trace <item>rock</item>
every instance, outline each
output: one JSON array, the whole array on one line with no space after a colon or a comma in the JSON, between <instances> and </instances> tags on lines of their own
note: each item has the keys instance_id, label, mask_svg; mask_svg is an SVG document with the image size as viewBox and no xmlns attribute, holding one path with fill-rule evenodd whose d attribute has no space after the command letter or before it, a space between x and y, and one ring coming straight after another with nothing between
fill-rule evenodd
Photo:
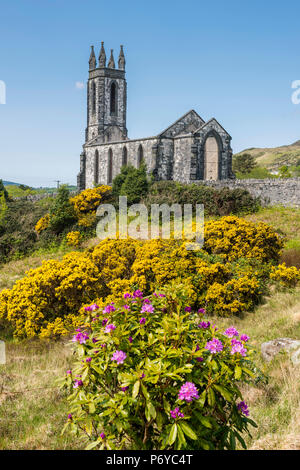
<instances>
[{"instance_id":1,"label":"rock","mask_svg":"<svg viewBox=\"0 0 300 470\"><path fill-rule=\"evenodd\" d=\"M5 343L2 341L0 341L0 364L5 364L6 362L5 347Z\"/></svg>"},{"instance_id":2,"label":"rock","mask_svg":"<svg viewBox=\"0 0 300 470\"><path fill-rule=\"evenodd\" d=\"M281 350L283 350L287 352L294 351L292 355L291 354L291 359L294 364L300 364L300 340L294 340L290 338L279 338L277 339L261 344L261 350L262 356L265 361L270 362L277 353Z\"/></svg>"}]
</instances>

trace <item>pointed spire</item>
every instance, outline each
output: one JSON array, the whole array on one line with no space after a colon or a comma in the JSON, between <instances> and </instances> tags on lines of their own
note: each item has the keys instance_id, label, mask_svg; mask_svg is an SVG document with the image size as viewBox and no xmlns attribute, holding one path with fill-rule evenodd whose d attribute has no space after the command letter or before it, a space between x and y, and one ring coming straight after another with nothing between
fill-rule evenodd
<instances>
[{"instance_id":1,"label":"pointed spire","mask_svg":"<svg viewBox=\"0 0 300 470\"><path fill-rule=\"evenodd\" d=\"M118 68L121 70L125 70L125 58L123 49L123 45L121 45L120 48L120 52L118 62Z\"/></svg>"},{"instance_id":2,"label":"pointed spire","mask_svg":"<svg viewBox=\"0 0 300 470\"><path fill-rule=\"evenodd\" d=\"M91 51L89 61L89 70L94 70L96 67L96 59L94 51L94 46L91 46Z\"/></svg>"},{"instance_id":3,"label":"pointed spire","mask_svg":"<svg viewBox=\"0 0 300 470\"><path fill-rule=\"evenodd\" d=\"M104 46L104 42L101 42L101 48L99 56L99 65L100 69L102 67L106 67L106 56Z\"/></svg>"},{"instance_id":4,"label":"pointed spire","mask_svg":"<svg viewBox=\"0 0 300 470\"><path fill-rule=\"evenodd\" d=\"M108 68L115 68L115 64L113 54L113 49L111 49L111 54L108 65Z\"/></svg>"}]
</instances>

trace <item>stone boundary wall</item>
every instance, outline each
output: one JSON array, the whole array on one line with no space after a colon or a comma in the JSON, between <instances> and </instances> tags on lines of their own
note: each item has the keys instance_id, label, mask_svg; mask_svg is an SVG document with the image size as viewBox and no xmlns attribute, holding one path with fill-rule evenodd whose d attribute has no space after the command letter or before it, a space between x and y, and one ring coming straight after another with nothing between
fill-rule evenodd
<instances>
[{"instance_id":1,"label":"stone boundary wall","mask_svg":"<svg viewBox=\"0 0 300 470\"><path fill-rule=\"evenodd\" d=\"M279 205L300 207L300 178L291 178L281 179L275 178L273 179L236 179L230 180L208 181L194 181L194 183L207 185L216 189L220 189L226 187L233 189L242 188L248 190L250 194L261 199L262 205Z\"/></svg>"},{"instance_id":2,"label":"stone boundary wall","mask_svg":"<svg viewBox=\"0 0 300 470\"><path fill-rule=\"evenodd\" d=\"M47 198L54 198L59 194L56 192L54 193L50 193L34 194L30 194L22 196L11 198L14 200L28 200L34 202ZM75 195L78 192L76 191L70 191L70 195L71 197Z\"/></svg>"}]
</instances>

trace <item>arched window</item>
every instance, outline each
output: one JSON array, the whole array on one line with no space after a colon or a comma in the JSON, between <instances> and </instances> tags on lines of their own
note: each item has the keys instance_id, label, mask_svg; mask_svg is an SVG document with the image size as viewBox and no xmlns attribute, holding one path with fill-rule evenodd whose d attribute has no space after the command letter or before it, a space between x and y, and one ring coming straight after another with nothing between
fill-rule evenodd
<instances>
[{"instance_id":1,"label":"arched window","mask_svg":"<svg viewBox=\"0 0 300 470\"><path fill-rule=\"evenodd\" d=\"M95 114L96 110L96 86L94 81L93 80L91 89L92 99L92 113Z\"/></svg>"},{"instance_id":2,"label":"arched window","mask_svg":"<svg viewBox=\"0 0 300 470\"><path fill-rule=\"evenodd\" d=\"M112 183L113 171L113 154L112 149L109 149L108 154L108 175L107 180L108 178L108 184Z\"/></svg>"},{"instance_id":3,"label":"arched window","mask_svg":"<svg viewBox=\"0 0 300 470\"><path fill-rule=\"evenodd\" d=\"M143 159L144 158L143 153L143 148L141 144L140 144L138 148L138 163L137 161L138 165L137 164L138 168L140 167Z\"/></svg>"},{"instance_id":4,"label":"arched window","mask_svg":"<svg viewBox=\"0 0 300 470\"><path fill-rule=\"evenodd\" d=\"M128 156L127 151L127 149L124 145L122 153L122 166L126 166L127 164L128 157L127 154Z\"/></svg>"},{"instance_id":5,"label":"arched window","mask_svg":"<svg viewBox=\"0 0 300 470\"><path fill-rule=\"evenodd\" d=\"M95 151L94 164L94 184L97 185L99 181L99 154L98 150Z\"/></svg>"},{"instance_id":6,"label":"arched window","mask_svg":"<svg viewBox=\"0 0 300 470\"><path fill-rule=\"evenodd\" d=\"M110 92L110 114L112 115L116 115L117 113L117 86L115 82L114 81L111 85Z\"/></svg>"}]
</instances>

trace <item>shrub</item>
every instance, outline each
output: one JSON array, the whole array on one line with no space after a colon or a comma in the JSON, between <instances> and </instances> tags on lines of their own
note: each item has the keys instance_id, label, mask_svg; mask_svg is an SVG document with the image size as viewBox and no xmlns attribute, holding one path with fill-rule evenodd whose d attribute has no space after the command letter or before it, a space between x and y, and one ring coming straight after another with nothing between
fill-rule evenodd
<instances>
[{"instance_id":1,"label":"shrub","mask_svg":"<svg viewBox=\"0 0 300 470\"><path fill-rule=\"evenodd\" d=\"M54 233L60 233L66 228L72 225L76 220L76 219L73 207L70 202L70 193L66 186L62 185L58 190L57 196L54 200L50 210L50 214L49 227Z\"/></svg>"},{"instance_id":2,"label":"shrub","mask_svg":"<svg viewBox=\"0 0 300 470\"><path fill-rule=\"evenodd\" d=\"M48 228L50 223L50 214L47 214L40 219L39 219L35 226L35 230L38 234L42 232L44 230Z\"/></svg>"},{"instance_id":3,"label":"shrub","mask_svg":"<svg viewBox=\"0 0 300 470\"><path fill-rule=\"evenodd\" d=\"M11 259L17 259L33 251L37 247L44 247L44 240L42 236L38 237L35 228L37 222L45 213L49 211L50 203L50 198L42 201L33 202L28 200L15 200L7 201L6 204L7 209L4 216L2 223L0 223L0 263L5 262Z\"/></svg>"},{"instance_id":4,"label":"shrub","mask_svg":"<svg viewBox=\"0 0 300 470\"><path fill-rule=\"evenodd\" d=\"M269 277L275 281L279 282L279 284L285 287L295 287L298 282L299 282L300 278L300 270L293 266L291 267L286 267L285 263L283 263L273 268Z\"/></svg>"},{"instance_id":5,"label":"shrub","mask_svg":"<svg viewBox=\"0 0 300 470\"><path fill-rule=\"evenodd\" d=\"M119 195L123 196L127 196L127 200L128 204L138 203L141 199L147 195L149 183L148 182L145 163L142 163L139 169L132 167L130 167L125 170L124 171L126 175L124 181L121 186L120 190ZM120 186L120 182L114 185L115 191L117 188L117 186Z\"/></svg>"},{"instance_id":6,"label":"shrub","mask_svg":"<svg viewBox=\"0 0 300 470\"><path fill-rule=\"evenodd\" d=\"M107 305L104 309L99 310L97 305L90 306L86 322L73 338L78 358L73 371L67 371L63 385L69 392L70 410L65 428L84 438L88 442L87 449L184 449L235 449L238 442L246 449L243 434L248 431L249 425L257 425L248 417L249 411L240 390L242 384L258 377L252 358L252 351L246 335L240 335L233 327L222 332L205 320L202 312L195 313L190 307L188 294L182 286L175 285L164 293L157 293L145 298L139 289L132 294L126 293L121 301Z\"/></svg>"},{"instance_id":7,"label":"shrub","mask_svg":"<svg viewBox=\"0 0 300 470\"><path fill-rule=\"evenodd\" d=\"M187 204L191 204L195 210L196 204L204 204L205 215L211 215L222 216L230 214L252 213L258 210L259 206L259 200L250 195L248 191L241 189L236 189L232 190L228 188L224 188L220 190L201 184L184 184L168 181L168 182L163 181L154 183L150 186L149 193L144 201L150 211L152 204L166 204L171 205L175 203L182 205Z\"/></svg>"},{"instance_id":8,"label":"shrub","mask_svg":"<svg viewBox=\"0 0 300 470\"><path fill-rule=\"evenodd\" d=\"M251 258L255 258L264 262L273 261L278 261L283 247L283 239L268 225L261 222L257 224L252 223L244 219L232 216L230 216L214 221L209 221L205 224L204 235L204 250L210 253L222 253L229 262L242 257Z\"/></svg>"},{"instance_id":9,"label":"shrub","mask_svg":"<svg viewBox=\"0 0 300 470\"><path fill-rule=\"evenodd\" d=\"M80 245L81 237L81 233L78 231L70 231L72 232L67 233L66 237L67 243L69 246L73 246L76 247Z\"/></svg>"},{"instance_id":10,"label":"shrub","mask_svg":"<svg viewBox=\"0 0 300 470\"><path fill-rule=\"evenodd\" d=\"M70 199L70 203L72 204L79 226L89 227L95 223L96 219L96 211L101 202L107 201L110 195L111 191L110 186L101 185L94 188L90 188L83 191Z\"/></svg>"}]
</instances>

